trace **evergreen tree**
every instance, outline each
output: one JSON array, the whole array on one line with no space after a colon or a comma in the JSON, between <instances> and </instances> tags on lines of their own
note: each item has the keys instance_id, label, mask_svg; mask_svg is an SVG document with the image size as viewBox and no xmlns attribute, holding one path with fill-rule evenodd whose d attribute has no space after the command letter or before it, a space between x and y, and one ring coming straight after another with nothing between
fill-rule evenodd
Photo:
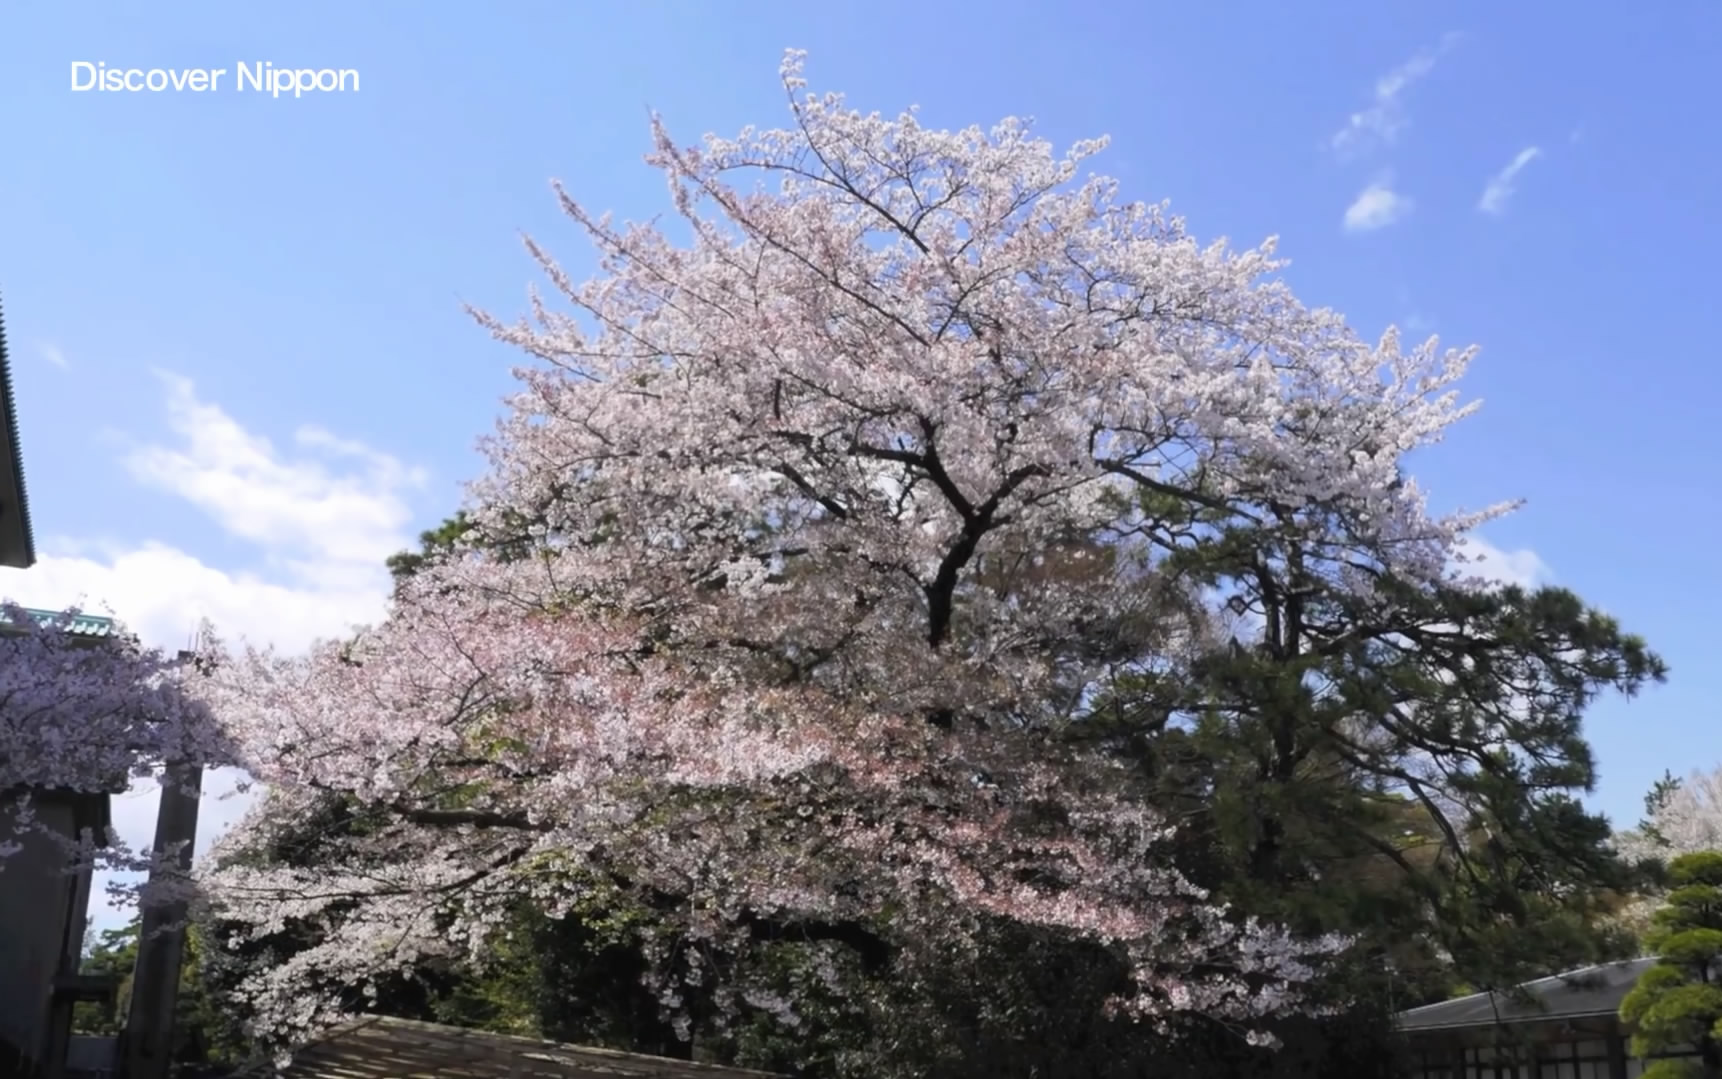
<instances>
[{"instance_id":1,"label":"evergreen tree","mask_svg":"<svg viewBox=\"0 0 1722 1079\"><path fill-rule=\"evenodd\" d=\"M1671 891L1664 906L1655 915L1645 942L1660 958L1646 973L1622 1002L1620 1018L1633 1026L1632 1052L1639 1057L1697 1046L1701 1060L1659 1060L1644 1072L1645 1079L1713 1079L1722 1073L1722 852L1710 851L1679 856L1669 864Z\"/></svg>"},{"instance_id":2,"label":"evergreen tree","mask_svg":"<svg viewBox=\"0 0 1722 1079\"><path fill-rule=\"evenodd\" d=\"M1240 909L1308 931L1336 931L1361 937L1360 996L1406 1007L1444 998L1461 986L1506 990L1528 978L1629 954L1634 942L1608 918L1644 882L1643 873L1613 852L1608 823L1577 800L1595 785L1595 764L1581 725L1586 706L1604 691L1632 693L1665 677L1664 663L1639 640L1562 588L1410 588L1384 575L1366 600L1327 588L1309 575L1295 531L1225 531L1176 555L1175 567L1200 582L1225 574L1253 582L1233 638L1183 675L1123 679L1073 735L1104 740L1139 766L1156 789L1153 799L1183 824L1184 871Z\"/></svg>"}]
</instances>

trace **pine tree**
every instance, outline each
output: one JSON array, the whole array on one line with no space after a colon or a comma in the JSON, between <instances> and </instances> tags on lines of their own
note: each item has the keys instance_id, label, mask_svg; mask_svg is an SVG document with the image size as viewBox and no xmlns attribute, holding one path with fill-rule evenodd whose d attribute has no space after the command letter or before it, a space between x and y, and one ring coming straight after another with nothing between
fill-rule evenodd
<instances>
[{"instance_id":1,"label":"pine tree","mask_svg":"<svg viewBox=\"0 0 1722 1079\"><path fill-rule=\"evenodd\" d=\"M1645 973L1622 1003L1620 1017L1635 1028L1631 1052L1640 1057L1697 1046L1702 1063L1685 1060L1659 1060L1643 1073L1645 1079L1711 1079L1722 1074L1722 910L1722 852L1710 851L1679 856L1669 864L1672 889L1664 906L1655 915L1645 943L1660 956L1659 962Z\"/></svg>"}]
</instances>

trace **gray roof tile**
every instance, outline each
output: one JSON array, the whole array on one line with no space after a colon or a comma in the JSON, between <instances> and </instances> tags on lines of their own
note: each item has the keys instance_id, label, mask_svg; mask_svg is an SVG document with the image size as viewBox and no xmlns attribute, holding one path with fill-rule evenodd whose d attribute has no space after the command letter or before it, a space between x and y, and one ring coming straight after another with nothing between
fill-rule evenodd
<instances>
[{"instance_id":1,"label":"gray roof tile","mask_svg":"<svg viewBox=\"0 0 1722 1079\"><path fill-rule=\"evenodd\" d=\"M1482 1026L1506 1023L1616 1014L1624 997L1644 971L1657 962L1653 956L1592 966L1524 983L1520 988L1526 990L1533 1000L1521 1003L1502 991L1478 993L1401 1012L1398 1017L1399 1028L1406 1031Z\"/></svg>"}]
</instances>

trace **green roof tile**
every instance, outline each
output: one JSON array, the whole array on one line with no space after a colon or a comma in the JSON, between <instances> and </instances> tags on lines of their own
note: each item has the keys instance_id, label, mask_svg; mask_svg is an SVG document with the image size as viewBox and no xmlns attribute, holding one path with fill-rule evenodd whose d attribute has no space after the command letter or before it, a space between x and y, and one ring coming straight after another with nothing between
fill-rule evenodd
<instances>
[{"instance_id":1,"label":"green roof tile","mask_svg":"<svg viewBox=\"0 0 1722 1079\"><path fill-rule=\"evenodd\" d=\"M114 634L116 627L113 619L105 617L80 613L71 620L68 628L70 633L76 636L91 637L106 637ZM25 608L25 613L40 624L46 625L63 616L65 612L45 609Z\"/></svg>"}]
</instances>

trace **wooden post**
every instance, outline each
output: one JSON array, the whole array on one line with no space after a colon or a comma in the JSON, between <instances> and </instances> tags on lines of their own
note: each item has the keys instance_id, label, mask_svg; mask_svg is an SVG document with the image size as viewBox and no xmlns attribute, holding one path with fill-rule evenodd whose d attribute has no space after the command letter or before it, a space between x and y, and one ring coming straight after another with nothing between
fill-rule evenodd
<instances>
[{"instance_id":1,"label":"wooden post","mask_svg":"<svg viewBox=\"0 0 1722 1079\"><path fill-rule=\"evenodd\" d=\"M61 1079L64 1073L66 1053L71 1035L74 1000L62 990L62 982L78 974L92 877L88 863L75 868L70 875L63 905L66 912L66 921L58 954L58 964L50 994L47 1016L47 1032L40 1068L43 1079ZM74 810L74 835L79 817Z\"/></svg>"},{"instance_id":2,"label":"wooden post","mask_svg":"<svg viewBox=\"0 0 1722 1079\"><path fill-rule=\"evenodd\" d=\"M1607 1041L1610 1075L1612 1079L1626 1079L1627 1071L1626 1038L1618 1027L1609 1034Z\"/></svg>"},{"instance_id":3,"label":"wooden post","mask_svg":"<svg viewBox=\"0 0 1722 1079\"><path fill-rule=\"evenodd\" d=\"M166 1079L171 1060L178 987L185 940L186 903L177 901L147 905L142 909L138 953L133 978L129 1013L124 1036L123 1079ZM203 771L200 764L169 764L163 778L154 849L159 853L182 843L177 856L177 875L182 878L191 870ZM158 868L150 874L152 881L175 873Z\"/></svg>"}]
</instances>

